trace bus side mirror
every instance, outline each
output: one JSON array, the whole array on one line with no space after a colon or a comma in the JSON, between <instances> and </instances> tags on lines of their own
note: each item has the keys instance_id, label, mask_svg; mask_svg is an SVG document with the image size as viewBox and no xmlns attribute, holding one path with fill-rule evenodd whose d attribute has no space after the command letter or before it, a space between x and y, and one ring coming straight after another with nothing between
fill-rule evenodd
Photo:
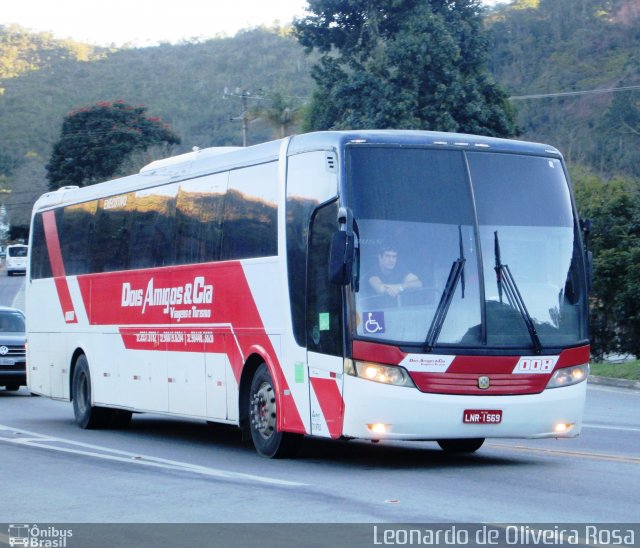
<instances>
[{"instance_id":1,"label":"bus side mirror","mask_svg":"<svg viewBox=\"0 0 640 548\"><path fill-rule=\"evenodd\" d=\"M350 285L353 275L353 267L355 238L353 233L349 234L345 231L339 231L333 234L331 242L329 262L329 279L331 283L338 285Z\"/></svg>"}]
</instances>

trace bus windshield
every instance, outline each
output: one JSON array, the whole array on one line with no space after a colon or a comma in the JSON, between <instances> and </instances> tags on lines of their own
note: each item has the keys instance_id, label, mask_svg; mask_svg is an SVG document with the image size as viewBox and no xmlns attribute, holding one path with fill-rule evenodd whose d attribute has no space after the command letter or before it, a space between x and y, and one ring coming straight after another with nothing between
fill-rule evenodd
<instances>
[{"instance_id":1,"label":"bus windshield","mask_svg":"<svg viewBox=\"0 0 640 548\"><path fill-rule=\"evenodd\" d=\"M403 345L418 345L428 351L435 347L482 348L525 348L535 352L574 345L586 339L586 292L580 241L577 235L568 183L560 160L552 157L442 149L371 146L350 146L347 157L348 199L359 229L360 245L359 285L356 295L356 336Z\"/></svg>"}]
</instances>

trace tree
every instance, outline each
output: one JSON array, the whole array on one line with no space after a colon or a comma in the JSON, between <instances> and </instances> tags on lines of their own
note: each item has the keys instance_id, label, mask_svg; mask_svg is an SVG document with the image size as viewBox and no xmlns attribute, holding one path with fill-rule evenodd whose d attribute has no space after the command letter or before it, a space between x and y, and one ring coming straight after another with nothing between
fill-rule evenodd
<instances>
[{"instance_id":1,"label":"tree","mask_svg":"<svg viewBox=\"0 0 640 548\"><path fill-rule=\"evenodd\" d=\"M146 108L141 106L134 107L122 101L100 102L92 106L77 109L68 114L64 119L60 139L54 146L51 158L47 166L47 176L51 190L67 185L83 186L93 184L118 175L120 169L132 153L147 150L151 145L163 144L167 146L180 143L179 137L157 118L146 116Z\"/></svg>"},{"instance_id":2,"label":"tree","mask_svg":"<svg viewBox=\"0 0 640 548\"><path fill-rule=\"evenodd\" d=\"M592 219L592 229L588 244L594 258L593 284L590 303L592 352L596 359L607 353L625 353L640 356L640 181L632 178L616 178L606 182L587 170L575 168L572 173L577 204L582 217Z\"/></svg>"},{"instance_id":3,"label":"tree","mask_svg":"<svg viewBox=\"0 0 640 548\"><path fill-rule=\"evenodd\" d=\"M308 109L304 129L381 128L408 128L466 132L491 135L510 136L515 134L514 114L505 94L492 80L486 67L488 41L483 26L481 4L478 0L309 0L309 16L294 21L295 35L308 52L317 49L321 54L320 62L313 68L312 76L317 86Z\"/></svg>"},{"instance_id":4,"label":"tree","mask_svg":"<svg viewBox=\"0 0 640 548\"><path fill-rule=\"evenodd\" d=\"M269 106L263 107L259 107L254 111L255 116L265 120L268 124L276 130L279 138L283 138L290 134L292 129L299 121L301 111L300 106L295 104L295 102L290 100L280 92L274 92L270 97Z\"/></svg>"},{"instance_id":5,"label":"tree","mask_svg":"<svg viewBox=\"0 0 640 548\"><path fill-rule=\"evenodd\" d=\"M8 219L7 211L4 202L0 206L0 244L5 245L7 242L9 235L11 226L10 225Z\"/></svg>"}]
</instances>

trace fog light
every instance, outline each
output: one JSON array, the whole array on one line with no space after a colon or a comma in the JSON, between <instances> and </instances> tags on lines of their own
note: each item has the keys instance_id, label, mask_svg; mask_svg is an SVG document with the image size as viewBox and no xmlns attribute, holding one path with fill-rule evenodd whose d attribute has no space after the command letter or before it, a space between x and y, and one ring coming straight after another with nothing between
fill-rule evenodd
<instances>
[{"instance_id":1,"label":"fog light","mask_svg":"<svg viewBox=\"0 0 640 548\"><path fill-rule=\"evenodd\" d=\"M374 424L368 424L367 427L372 433L381 434L385 434L388 430L390 425L386 425L382 423L376 423Z\"/></svg>"},{"instance_id":2,"label":"fog light","mask_svg":"<svg viewBox=\"0 0 640 548\"><path fill-rule=\"evenodd\" d=\"M554 432L559 434L561 433L565 433L572 429L574 425L571 423L559 423L554 427Z\"/></svg>"}]
</instances>

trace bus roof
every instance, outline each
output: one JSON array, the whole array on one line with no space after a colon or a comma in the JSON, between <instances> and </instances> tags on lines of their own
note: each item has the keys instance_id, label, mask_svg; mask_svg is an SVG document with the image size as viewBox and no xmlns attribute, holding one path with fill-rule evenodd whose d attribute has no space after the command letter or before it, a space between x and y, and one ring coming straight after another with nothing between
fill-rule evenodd
<instances>
[{"instance_id":1,"label":"bus roof","mask_svg":"<svg viewBox=\"0 0 640 548\"><path fill-rule=\"evenodd\" d=\"M542 155L560 157L560 152L549 145L474 135L414 130L350 130L340 131L312 132L248 147L214 147L202 149L195 149L191 152L155 161L145 166L136 174L81 188L68 186L42 195L35 203L34 210L48 209L63 204L78 203L106 196L114 195L215 172L273 160L277 159L283 142L287 142L289 155L311 150L326 149L339 149L346 145L369 144L404 146L431 146L471 150Z\"/></svg>"},{"instance_id":2,"label":"bus roof","mask_svg":"<svg viewBox=\"0 0 640 548\"><path fill-rule=\"evenodd\" d=\"M497 152L519 153L541 155L562 156L556 148L545 144L476 135L416 130L350 130L348 131L336 131L318 132L299 135L295 137L289 147L289 153L294 153L310 148L343 146L347 144L387 144L411 146L436 146L471 149L490 150Z\"/></svg>"}]
</instances>

